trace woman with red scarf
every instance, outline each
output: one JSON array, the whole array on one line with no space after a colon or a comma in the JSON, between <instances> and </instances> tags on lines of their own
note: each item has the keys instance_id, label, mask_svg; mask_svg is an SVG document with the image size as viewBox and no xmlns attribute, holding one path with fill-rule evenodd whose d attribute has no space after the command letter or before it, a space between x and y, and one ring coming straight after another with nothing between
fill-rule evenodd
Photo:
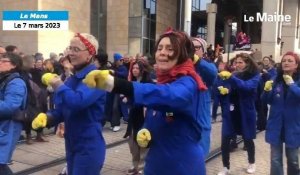
<instances>
[{"instance_id":1,"label":"woman with red scarf","mask_svg":"<svg viewBox=\"0 0 300 175\"><path fill-rule=\"evenodd\" d=\"M155 116L146 117L144 125L137 135L137 142L142 147L149 147L149 151L146 160L146 164L144 170L144 175L172 175L176 174L185 175L205 175L205 168L203 151L199 143L201 136L200 118L199 111L202 110L199 106L199 99L200 91L207 89L201 78L196 72L191 58L194 53L194 48L193 44L187 35L182 32L168 31L160 36L155 47L156 71L158 84L149 84L145 83L131 82L111 76L108 71L100 71L102 70L93 71L87 75L84 81L88 86L115 92L125 95L132 100L135 105L142 105L157 111Z\"/></svg>"}]
</instances>

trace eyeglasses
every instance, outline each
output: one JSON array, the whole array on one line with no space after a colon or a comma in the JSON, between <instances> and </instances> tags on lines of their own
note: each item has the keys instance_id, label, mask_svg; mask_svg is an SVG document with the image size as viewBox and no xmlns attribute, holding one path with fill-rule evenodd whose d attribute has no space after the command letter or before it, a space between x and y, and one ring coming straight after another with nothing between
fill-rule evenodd
<instances>
[{"instance_id":1,"label":"eyeglasses","mask_svg":"<svg viewBox=\"0 0 300 175\"><path fill-rule=\"evenodd\" d=\"M68 51L72 51L76 53L83 51L86 51L88 49L81 49L77 47L74 47L70 46L65 49Z\"/></svg>"},{"instance_id":2,"label":"eyeglasses","mask_svg":"<svg viewBox=\"0 0 300 175\"><path fill-rule=\"evenodd\" d=\"M195 51L197 51L203 48L201 47L203 46L194 46Z\"/></svg>"}]
</instances>

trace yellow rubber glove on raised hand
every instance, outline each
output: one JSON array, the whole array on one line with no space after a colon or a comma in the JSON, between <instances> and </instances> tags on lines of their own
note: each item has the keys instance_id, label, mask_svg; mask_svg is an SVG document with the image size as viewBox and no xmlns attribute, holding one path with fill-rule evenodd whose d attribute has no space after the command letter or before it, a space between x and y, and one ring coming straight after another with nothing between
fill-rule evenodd
<instances>
[{"instance_id":1,"label":"yellow rubber glove on raised hand","mask_svg":"<svg viewBox=\"0 0 300 175\"><path fill-rule=\"evenodd\" d=\"M137 139L136 137L137 142L140 147L145 148L148 146L149 142L151 139L151 135L149 131L150 130L143 128L145 129L141 129L137 134Z\"/></svg>"},{"instance_id":2,"label":"yellow rubber glove on raised hand","mask_svg":"<svg viewBox=\"0 0 300 175\"><path fill-rule=\"evenodd\" d=\"M202 59L197 55L195 54L194 53L193 62L195 65L198 61L198 60Z\"/></svg>"},{"instance_id":3,"label":"yellow rubber glove on raised hand","mask_svg":"<svg viewBox=\"0 0 300 175\"><path fill-rule=\"evenodd\" d=\"M90 87L95 88L106 90L111 92L114 86L114 78L111 74L110 76L109 70L94 70L89 73L88 73L83 81L83 83Z\"/></svg>"},{"instance_id":4,"label":"yellow rubber glove on raised hand","mask_svg":"<svg viewBox=\"0 0 300 175\"><path fill-rule=\"evenodd\" d=\"M222 72L218 73L219 77L224 80L226 80L230 78L232 74L230 72L226 71L220 71Z\"/></svg>"},{"instance_id":5,"label":"yellow rubber glove on raised hand","mask_svg":"<svg viewBox=\"0 0 300 175\"><path fill-rule=\"evenodd\" d=\"M39 113L37 117L32 121L32 128L36 130L36 129L41 128L42 128L46 127L47 123L47 115L44 113Z\"/></svg>"},{"instance_id":6,"label":"yellow rubber glove on raised hand","mask_svg":"<svg viewBox=\"0 0 300 175\"><path fill-rule=\"evenodd\" d=\"M220 94L225 95L229 93L229 89L222 86L219 86L218 89L220 93Z\"/></svg>"},{"instance_id":7,"label":"yellow rubber glove on raised hand","mask_svg":"<svg viewBox=\"0 0 300 175\"><path fill-rule=\"evenodd\" d=\"M273 84L273 80L268 80L270 81L266 81L264 88L264 91L271 91L272 89Z\"/></svg>"},{"instance_id":8,"label":"yellow rubber glove on raised hand","mask_svg":"<svg viewBox=\"0 0 300 175\"><path fill-rule=\"evenodd\" d=\"M289 85L293 83L294 83L294 82L293 78L289 75L283 75L283 78L286 84Z\"/></svg>"},{"instance_id":9,"label":"yellow rubber glove on raised hand","mask_svg":"<svg viewBox=\"0 0 300 175\"><path fill-rule=\"evenodd\" d=\"M41 79L43 84L47 86L49 86L51 81L54 77L59 76L56 74L50 73L46 73L44 74L43 74Z\"/></svg>"}]
</instances>

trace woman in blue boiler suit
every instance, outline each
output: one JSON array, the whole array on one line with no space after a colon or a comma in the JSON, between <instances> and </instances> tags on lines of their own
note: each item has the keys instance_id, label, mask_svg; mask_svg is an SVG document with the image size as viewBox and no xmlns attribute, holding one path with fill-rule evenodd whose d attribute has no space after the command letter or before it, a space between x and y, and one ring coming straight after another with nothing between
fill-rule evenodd
<instances>
[{"instance_id":1,"label":"woman in blue boiler suit","mask_svg":"<svg viewBox=\"0 0 300 175\"><path fill-rule=\"evenodd\" d=\"M285 149L287 161L287 175L300 175L299 164L300 129L300 60L298 55L292 52L288 52L283 55L277 75L274 79L266 82L262 96L263 101L270 105L270 111L266 128L266 141L271 145L271 158L270 175L284 175L283 166L283 160L282 156L283 152L283 145L285 142Z\"/></svg>"},{"instance_id":2,"label":"woman in blue boiler suit","mask_svg":"<svg viewBox=\"0 0 300 175\"><path fill-rule=\"evenodd\" d=\"M199 111L201 126L202 131L201 132L201 136L200 145L202 146L204 153L205 157L207 157L209 153L210 147L211 122L211 96L210 92L213 84L217 76L217 69L214 63L209 62L203 57L206 52L206 50L207 46L206 41L201 38L192 38L192 41L194 45L195 51L194 61L196 72L202 77L204 82L208 88L207 90L201 92L199 97L201 110Z\"/></svg>"},{"instance_id":3,"label":"woman in blue boiler suit","mask_svg":"<svg viewBox=\"0 0 300 175\"><path fill-rule=\"evenodd\" d=\"M221 145L223 166L224 166L223 170L218 173L218 175L228 175L230 168L230 140L234 138L237 135L242 135L244 140L245 146L247 147L248 159L249 164L246 170L247 173L252 174L256 171L255 160L255 147L253 139L257 138L256 137L256 112L255 107L256 93L260 77L258 68L256 64L253 60L250 55L243 53L236 55L236 72L231 75L231 72L223 71L219 73L220 78L217 83L218 90L217 91L219 94L221 104L222 112L222 141Z\"/></svg>"},{"instance_id":4,"label":"woman in blue boiler suit","mask_svg":"<svg viewBox=\"0 0 300 175\"><path fill-rule=\"evenodd\" d=\"M144 170L144 175L205 175L204 155L201 147L199 143L201 136L200 110L203 110L199 106L199 98L201 91L207 89L202 80L195 70L193 62L191 58L194 54L194 47L190 39L185 33L170 30L160 36L155 47L156 71L158 84L144 84L136 82L130 82L111 76L108 71L94 71L88 74L84 81L88 86L123 94L132 100L135 105L143 105L157 111L155 116L146 117L144 125L137 135L137 142L142 147L149 147L149 151L146 160L146 164Z\"/></svg>"},{"instance_id":5,"label":"woman in blue boiler suit","mask_svg":"<svg viewBox=\"0 0 300 175\"><path fill-rule=\"evenodd\" d=\"M102 133L102 128L101 121L103 120L105 99L106 92L99 90L90 88L81 82L87 74L93 70L97 69L93 63L93 56L95 55L98 48L98 42L92 35L83 33L82 35L78 33L70 40L70 45L67 49L69 59L75 70L75 74L70 77L63 82L58 76L52 75L48 76L44 75L42 79L45 84L51 86L54 90L54 99L55 109L47 112L48 113L41 113L33 120L32 125L33 129L49 126L52 126L61 122L65 122L65 135L66 155L68 174L73 175L99 175L101 169L103 165L105 156L105 142Z\"/></svg>"}]
</instances>

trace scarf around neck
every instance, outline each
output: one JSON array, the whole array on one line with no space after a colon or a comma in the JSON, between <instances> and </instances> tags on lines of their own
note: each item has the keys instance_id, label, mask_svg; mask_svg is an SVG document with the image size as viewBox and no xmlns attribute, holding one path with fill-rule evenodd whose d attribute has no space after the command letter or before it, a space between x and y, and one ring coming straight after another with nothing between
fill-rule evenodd
<instances>
[{"instance_id":1,"label":"scarf around neck","mask_svg":"<svg viewBox=\"0 0 300 175\"><path fill-rule=\"evenodd\" d=\"M206 90L207 90L207 88L202 79L197 73L195 70L194 65L191 59L188 59L188 60L181 64L174 66L173 68L166 72L161 72L158 68L156 71L157 76L157 80L158 84L170 83L182 76L190 75L196 82L198 86L198 89L203 91Z\"/></svg>"},{"instance_id":2,"label":"scarf around neck","mask_svg":"<svg viewBox=\"0 0 300 175\"><path fill-rule=\"evenodd\" d=\"M18 72L14 69L4 72L0 72L0 84L2 82L8 77L12 74L16 72Z\"/></svg>"}]
</instances>

